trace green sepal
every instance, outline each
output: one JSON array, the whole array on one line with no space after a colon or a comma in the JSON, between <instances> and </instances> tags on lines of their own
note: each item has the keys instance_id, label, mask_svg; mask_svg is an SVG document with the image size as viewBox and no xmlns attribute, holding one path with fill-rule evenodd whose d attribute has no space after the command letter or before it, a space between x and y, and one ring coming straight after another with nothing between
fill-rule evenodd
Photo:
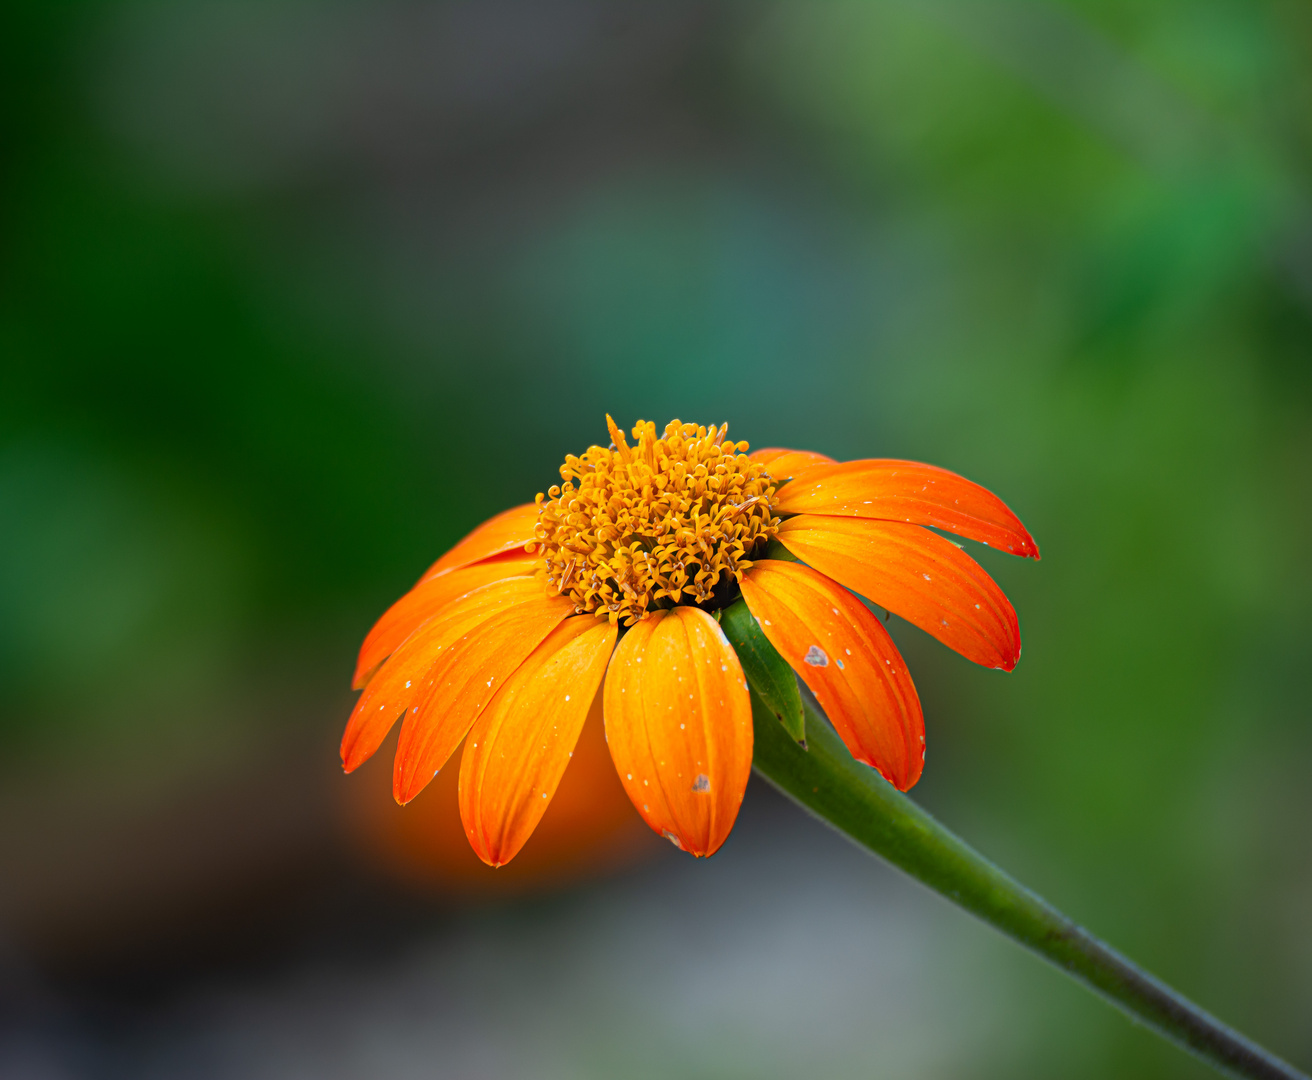
<instances>
[{"instance_id":1,"label":"green sepal","mask_svg":"<svg viewBox=\"0 0 1312 1080\"><path fill-rule=\"evenodd\" d=\"M765 559L795 562L801 561L792 553L777 539L771 539L762 553L756 556L756 559Z\"/></svg>"},{"instance_id":2,"label":"green sepal","mask_svg":"<svg viewBox=\"0 0 1312 1080\"><path fill-rule=\"evenodd\" d=\"M805 749L805 721L802 701L794 672L769 641L742 598L722 611L721 626L737 654L748 682L764 704L778 719L790 737Z\"/></svg>"}]
</instances>

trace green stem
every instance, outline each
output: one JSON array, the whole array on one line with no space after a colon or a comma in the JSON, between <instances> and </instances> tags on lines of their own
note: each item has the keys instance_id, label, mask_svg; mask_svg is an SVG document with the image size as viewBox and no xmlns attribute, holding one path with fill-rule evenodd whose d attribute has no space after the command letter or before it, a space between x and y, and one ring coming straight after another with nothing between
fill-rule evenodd
<instances>
[{"instance_id":1,"label":"green stem","mask_svg":"<svg viewBox=\"0 0 1312 1080\"><path fill-rule=\"evenodd\" d=\"M1240 1077L1304 1080L1308 1077L1225 1025L1105 945L984 858L866 766L855 762L827 723L807 704L806 751L789 738L776 717L753 696L755 731L754 767L780 790L832 826L1092 988L1132 1017L1227 1073Z\"/></svg>"}]
</instances>

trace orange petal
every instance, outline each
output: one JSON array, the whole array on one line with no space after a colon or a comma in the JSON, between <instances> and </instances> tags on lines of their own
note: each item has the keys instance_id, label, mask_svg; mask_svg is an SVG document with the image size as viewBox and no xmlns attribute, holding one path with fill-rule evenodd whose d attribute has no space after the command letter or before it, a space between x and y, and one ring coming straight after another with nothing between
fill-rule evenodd
<instances>
[{"instance_id":1,"label":"orange petal","mask_svg":"<svg viewBox=\"0 0 1312 1080\"><path fill-rule=\"evenodd\" d=\"M767 465L769 474L777 483L781 484L803 469L817 464L834 463L834 459L820 453L771 447L760 449L749 454L749 459Z\"/></svg>"},{"instance_id":2,"label":"orange petal","mask_svg":"<svg viewBox=\"0 0 1312 1080\"><path fill-rule=\"evenodd\" d=\"M619 628L590 616L570 617L555 628L507 680L468 733L460 767L459 800L462 821L474 851L487 864L501 867L517 854L537 826L555 794L600 686Z\"/></svg>"},{"instance_id":3,"label":"orange petal","mask_svg":"<svg viewBox=\"0 0 1312 1080\"><path fill-rule=\"evenodd\" d=\"M537 521L537 504L529 503L506 510L481 524L442 556L425 572L420 581L425 581L443 572L486 559L494 555L520 548L535 539L535 528Z\"/></svg>"},{"instance_id":4,"label":"orange petal","mask_svg":"<svg viewBox=\"0 0 1312 1080\"><path fill-rule=\"evenodd\" d=\"M515 605L508 605L452 642L439 656L416 686L419 692L403 720L393 770L394 796L400 804L408 803L432 780L497 691L550 632L575 610L573 602L565 597L545 595L536 579L525 579L537 590L537 597Z\"/></svg>"},{"instance_id":5,"label":"orange petal","mask_svg":"<svg viewBox=\"0 0 1312 1080\"><path fill-rule=\"evenodd\" d=\"M1038 547L1014 513L994 493L949 471L925 464L888 459L870 459L810 467L779 492L775 510L785 514L811 513L899 521L937 527L1020 556L1039 558Z\"/></svg>"},{"instance_id":6,"label":"orange petal","mask_svg":"<svg viewBox=\"0 0 1312 1080\"><path fill-rule=\"evenodd\" d=\"M742 594L768 639L811 689L840 737L856 759L876 768L891 784L904 791L914 785L923 769L924 727L919 698L903 660L880 620L847 590L814 569L799 564L775 560L761 560L741 580Z\"/></svg>"},{"instance_id":7,"label":"orange petal","mask_svg":"<svg viewBox=\"0 0 1312 1080\"><path fill-rule=\"evenodd\" d=\"M722 845L732 828L743 797L752 762L753 738L750 700L739 660L715 620L701 609L683 606L652 613L629 629L614 651L607 673L604 692L605 729L610 752L626 792L648 825L684 850L698 856L710 856Z\"/></svg>"},{"instance_id":8,"label":"orange petal","mask_svg":"<svg viewBox=\"0 0 1312 1080\"><path fill-rule=\"evenodd\" d=\"M984 666L1012 670L1020 655L1020 637L1016 612L999 587L977 563L953 543L923 527L896 522L800 514L783 522L777 538L795 555L816 570L920 627L969 659Z\"/></svg>"},{"instance_id":9,"label":"orange petal","mask_svg":"<svg viewBox=\"0 0 1312 1080\"><path fill-rule=\"evenodd\" d=\"M533 577L514 577L478 588L450 603L439 618L430 620L400 646L369 681L350 717L341 745L341 754L345 771L353 771L375 752L395 722L419 697L423 680L440 655L464 635L500 611L543 598L541 584Z\"/></svg>"},{"instance_id":10,"label":"orange petal","mask_svg":"<svg viewBox=\"0 0 1312 1080\"><path fill-rule=\"evenodd\" d=\"M441 612L453 600L481 586L514 576L530 574L540 561L539 556L510 552L475 564L444 572L423 580L393 604L371 629L361 648L353 680L353 689L361 689L381 663L421 625Z\"/></svg>"}]
</instances>

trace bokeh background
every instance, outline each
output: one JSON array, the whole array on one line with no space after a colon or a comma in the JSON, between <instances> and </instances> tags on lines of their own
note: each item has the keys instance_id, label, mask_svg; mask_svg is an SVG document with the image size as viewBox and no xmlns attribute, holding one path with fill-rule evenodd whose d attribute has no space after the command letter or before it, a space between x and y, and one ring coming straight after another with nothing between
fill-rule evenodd
<instances>
[{"instance_id":1,"label":"bokeh background","mask_svg":"<svg viewBox=\"0 0 1312 1080\"><path fill-rule=\"evenodd\" d=\"M850 456L904 456L949 466L1003 494L1043 546L1038 565L977 551L1018 607L1026 648L1015 674L981 671L894 618L927 709L929 765L915 797L1036 890L1214 1011L1305 1067L1312 1065L1312 632L1312 10L1296 0L939 0L748 4L490 0L479 3L10 3L0 17L0 1073L6 1077L1198 1077L1204 1070L949 905L863 855L753 780L735 836L713 860L696 864L605 808L575 814L527 870L487 871L450 839L455 805L434 791L402 811L389 803L386 762L343 778L335 758L355 648L376 615L469 527L548 486L563 454L605 439L604 417L728 421L735 437Z\"/></svg>"}]
</instances>

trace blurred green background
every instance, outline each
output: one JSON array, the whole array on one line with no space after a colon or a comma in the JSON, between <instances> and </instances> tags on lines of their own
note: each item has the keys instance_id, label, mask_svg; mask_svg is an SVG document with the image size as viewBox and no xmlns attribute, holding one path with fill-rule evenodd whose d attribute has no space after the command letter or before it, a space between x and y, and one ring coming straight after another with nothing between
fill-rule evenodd
<instances>
[{"instance_id":1,"label":"blurred green background","mask_svg":"<svg viewBox=\"0 0 1312 1080\"><path fill-rule=\"evenodd\" d=\"M1038 565L977 552L1017 605L1026 648L1014 675L978 670L905 624L895 626L926 705L930 755L917 798L1033 888L1214 1011L1305 1067L1312 1065L1312 737L1306 684L1312 660L1312 9L1291 0L604 4L600 2L49 4L12 0L0 21L0 984L0 1063L18 1076L235 1075L489 1076L1205 1076L1202 1069L954 910L864 860L755 786L734 843L704 866L662 852L620 875L486 906L408 892L366 871L342 839L336 755L354 650L373 619L451 542L488 515L547 487L562 456L605 438L604 418L721 422L751 443L935 461L1000 492L1041 543ZM685 949L657 989L615 991L673 941ZM507 1021L464 1021L471 1000Z\"/></svg>"}]
</instances>

